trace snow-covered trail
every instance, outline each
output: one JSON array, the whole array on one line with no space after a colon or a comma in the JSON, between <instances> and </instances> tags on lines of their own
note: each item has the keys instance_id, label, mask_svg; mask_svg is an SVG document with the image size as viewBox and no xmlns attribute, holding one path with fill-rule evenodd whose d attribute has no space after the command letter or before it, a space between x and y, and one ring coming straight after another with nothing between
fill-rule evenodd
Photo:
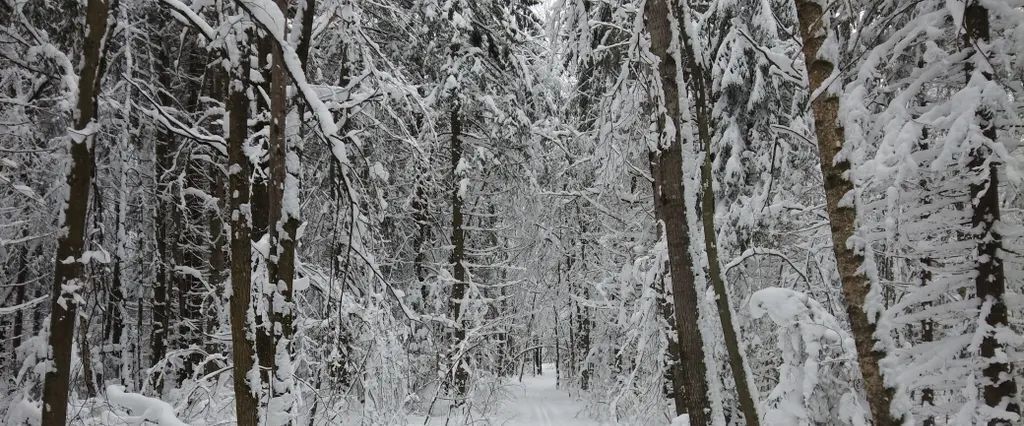
<instances>
[{"instance_id":1,"label":"snow-covered trail","mask_svg":"<svg viewBox=\"0 0 1024 426\"><path fill-rule=\"evenodd\" d=\"M586 416L584 403L576 398L571 396L564 390L556 387L556 372L553 364L545 364L541 376L524 375L522 383L515 381L508 384L510 395L488 420L489 424L499 426L592 426L601 424ZM434 417L426 424L431 425L445 425L446 418ZM448 425L457 425L462 423L454 419ZM424 425L421 420L417 425Z\"/></svg>"},{"instance_id":2,"label":"snow-covered trail","mask_svg":"<svg viewBox=\"0 0 1024 426\"><path fill-rule=\"evenodd\" d=\"M522 383L513 384L512 397L499 410L494 423L498 425L574 426L598 425L584 414L584 406L582 402L571 396L565 391L556 387L556 373L553 365L544 364L543 375L534 377L524 376Z\"/></svg>"}]
</instances>

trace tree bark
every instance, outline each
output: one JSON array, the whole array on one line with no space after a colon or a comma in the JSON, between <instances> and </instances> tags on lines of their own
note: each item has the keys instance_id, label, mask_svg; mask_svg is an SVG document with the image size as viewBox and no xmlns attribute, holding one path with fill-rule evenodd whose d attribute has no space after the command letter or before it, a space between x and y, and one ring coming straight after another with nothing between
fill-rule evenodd
<instances>
[{"instance_id":1,"label":"tree bark","mask_svg":"<svg viewBox=\"0 0 1024 426\"><path fill-rule=\"evenodd\" d=\"M296 200L289 199L299 194L286 195L286 190L298 190L288 184L289 179L296 179L297 169L296 159L287 158L289 154L286 137L287 83L282 48L276 39L271 46L269 94L270 99L269 112L270 124L268 142L268 178L267 182L270 255L267 262L269 282L274 291L269 300L268 308L270 319L271 347L260 355L262 364L264 355L276 357L274 362L265 362L273 368L269 383L271 394L277 396L286 393L287 372L279 366L276 358L282 355L287 356L293 321L292 295L295 272L295 233L298 227L298 221L292 210L297 208ZM275 4L281 10L282 16L287 16L288 6L286 0L276 0Z\"/></svg>"},{"instance_id":2,"label":"tree bark","mask_svg":"<svg viewBox=\"0 0 1024 426\"><path fill-rule=\"evenodd\" d=\"M121 192L117 209L117 220L115 230L116 246L112 269L111 283L106 302L106 311L104 317L104 333L103 338L104 346L109 347L109 351L105 350L104 355L112 354L114 357L110 363L116 378L124 380L123 368L125 361L125 353L122 341L125 326L124 317L124 306L125 300L122 283L123 273L124 254L127 199L126 169L122 158L121 165Z\"/></svg>"},{"instance_id":3,"label":"tree bark","mask_svg":"<svg viewBox=\"0 0 1024 426\"><path fill-rule=\"evenodd\" d=\"M312 30L316 9L316 0L298 0L301 5L297 13L297 19L301 25L298 42L296 49L296 53L300 60L303 71L308 71L308 58L311 44Z\"/></svg>"},{"instance_id":4,"label":"tree bark","mask_svg":"<svg viewBox=\"0 0 1024 426\"><path fill-rule=\"evenodd\" d=\"M79 341L79 354L82 367L82 376L86 392L85 393L86 398L94 398L97 394L96 377L93 370L92 351L89 342L89 323L91 322L89 318L84 318L78 323Z\"/></svg>"},{"instance_id":5,"label":"tree bark","mask_svg":"<svg viewBox=\"0 0 1024 426\"><path fill-rule=\"evenodd\" d=\"M28 253L30 251L28 247L21 247L19 260L20 268L17 275L17 287L15 291L15 304L19 305L25 302L27 290L27 281L29 276L30 266ZM12 371L17 371L20 367L18 361L17 350L22 342L22 336L25 332L24 327L24 309L19 309L14 315L12 337L12 354L10 367ZM27 230L23 235L27 236ZM32 310L38 310L34 306ZM5 367L0 364L0 368Z\"/></svg>"},{"instance_id":6,"label":"tree bark","mask_svg":"<svg viewBox=\"0 0 1024 426\"><path fill-rule=\"evenodd\" d=\"M834 254L840 274L847 312L856 346L858 363L864 381L866 394L874 426L894 426L902 423L902 416L893 416L890 410L893 391L885 385L879 365L884 353L874 350L876 325L865 310L864 304L870 287L868 280L857 272L864 258L846 243L854 233L856 214L854 207L839 204L846 193L853 189L853 184L843 176L849 169L849 163L844 160L837 162L836 157L843 143L843 132L838 120L839 101L836 95L823 91L812 102L813 115L826 198L826 210L829 215ZM827 37L827 29L823 27L823 8L817 0L795 0L803 44L803 51L811 93L818 91L832 73L834 66L830 61L818 57L819 50Z\"/></svg>"},{"instance_id":7,"label":"tree bark","mask_svg":"<svg viewBox=\"0 0 1024 426\"><path fill-rule=\"evenodd\" d=\"M62 212L63 221L58 236L51 303L48 361L50 365L44 377L42 423L48 425L61 425L67 422L67 404L69 388L71 350L78 303L76 299L83 291L87 291L82 260L94 154L93 142L96 129L92 127L96 116L97 102L102 76L102 59L104 47L104 36L107 29L108 7L107 0L88 0L85 18L87 29L83 46L82 68L79 78L73 130L69 136L70 141L71 167L66 177L67 199Z\"/></svg>"},{"instance_id":8,"label":"tree bark","mask_svg":"<svg viewBox=\"0 0 1024 426\"><path fill-rule=\"evenodd\" d=\"M232 357L234 365L233 380L237 421L240 426L254 426L258 424L257 415L260 373L254 371L255 343L249 336L256 330L248 318L251 307L251 220L249 183L251 175L250 163L244 152L247 135L249 100L246 94L249 69L247 57L243 55L239 64L235 64L228 86L228 129L227 127L230 225L231 289L229 303L232 343Z\"/></svg>"},{"instance_id":9,"label":"tree bark","mask_svg":"<svg viewBox=\"0 0 1024 426\"><path fill-rule=\"evenodd\" d=\"M682 390L685 386L684 380L685 374L680 359L677 329L672 295L670 265L667 258L662 268L662 273L657 276L652 284L653 289L658 295L658 308L664 322L667 344L665 356L663 361L665 366L664 377L664 393L667 398L672 399L677 408L685 406ZM659 240L665 237L664 223L665 219L660 199L662 192L662 186L660 158L657 151L649 151L648 156L650 170L652 178L652 192L654 200L654 214L656 222L655 232Z\"/></svg>"},{"instance_id":10,"label":"tree bark","mask_svg":"<svg viewBox=\"0 0 1024 426\"><path fill-rule=\"evenodd\" d=\"M250 200L252 215L250 239L254 242L260 241L265 234L271 247L273 244L271 232L276 226L276 215L280 210L274 208L270 174L270 126L271 104L270 96L273 77L270 73L272 50L276 44L271 35L265 34L256 39L256 62L262 81L253 85L255 100L254 132L265 134L252 136L263 153L253 166ZM263 382L272 386L275 367L275 341L271 311L274 294L265 292L266 286L261 284L256 287L255 326L255 341L258 361ZM256 269L262 263L266 269L269 281L271 273L271 257L275 254L268 250L268 258L261 260L257 259Z\"/></svg>"},{"instance_id":11,"label":"tree bark","mask_svg":"<svg viewBox=\"0 0 1024 426\"><path fill-rule=\"evenodd\" d=\"M577 317L576 326L577 350L580 356L580 371L579 373L581 390L589 390L591 382L591 368L589 358L590 351L592 343L591 338L591 332L592 324L588 307L577 302L577 308L576 313ZM582 237L586 230L585 226L581 223L579 265L582 271L586 271L586 240ZM576 295L582 300L589 300L589 291L588 282L579 283L579 293Z\"/></svg>"},{"instance_id":12,"label":"tree bark","mask_svg":"<svg viewBox=\"0 0 1024 426\"><path fill-rule=\"evenodd\" d=\"M1006 276L1000 253L1002 249L1002 237L999 233L997 225L1001 217L998 189L998 162L989 146L973 148L968 166L971 171L987 175L987 179L969 185L969 191L973 206L971 224L977 239L977 252L975 285L978 299L983 304L991 304L984 321L993 330L985 334L979 348L984 366L982 373L987 380L983 383L982 394L985 405L994 408L1006 404L1005 411L1020 415L1020 408L1014 401L1017 394L1017 386L1011 366L1005 359L1004 345L996 335L996 330L1009 327L1007 307L1005 302ZM969 48L980 45L987 45L990 39L989 17L987 9L976 0L972 0L964 11L965 45ZM997 144L997 130L993 119L994 114L988 107L983 106L976 113L983 136ZM989 426L1010 425L1010 418L994 418L988 421ZM986 81L991 81L994 76L987 70L980 73ZM967 79L971 79L972 70L968 68ZM974 54L981 56L985 53L979 51Z\"/></svg>"},{"instance_id":13,"label":"tree bark","mask_svg":"<svg viewBox=\"0 0 1024 426\"><path fill-rule=\"evenodd\" d=\"M462 127L462 121L460 115L460 106L456 103L450 113L450 129L451 133L450 146L451 169L450 182L452 205L452 232L451 241L453 246L449 261L453 269L453 280L449 303L449 315L454 324L450 353L450 362L455 363L452 367L452 386L458 396L465 396L467 388L468 372L461 358L456 356L464 342L466 335L461 316L461 310L466 294L466 271L463 262L465 258L465 231L463 227L463 214L462 210L464 201L461 191L461 181L462 175L458 169L463 155L463 148L461 139Z\"/></svg>"},{"instance_id":14,"label":"tree bark","mask_svg":"<svg viewBox=\"0 0 1024 426\"><path fill-rule=\"evenodd\" d=\"M166 357L171 324L170 294L178 279L174 267L177 263L179 250L178 243L181 238L180 215L171 192L173 177L172 172L175 160L175 136L169 131L161 127L157 129L154 144L154 177L156 189L156 199L154 211L154 230L157 253L155 278L152 291L152 328L150 338L150 368ZM172 105L177 101L172 93L174 85L173 77L176 66L172 53L174 47L169 40L162 40L156 55L157 77L161 90L156 94L161 105ZM151 385L158 396L162 393L166 371L159 370L152 376ZM157 28L167 28L161 20L170 15L160 13L151 13L147 22Z\"/></svg>"},{"instance_id":15,"label":"tree bark","mask_svg":"<svg viewBox=\"0 0 1024 426\"><path fill-rule=\"evenodd\" d=\"M932 283L932 274L931 270L934 266L935 261L927 256L921 260L920 287L924 287ZM925 319L921 321L921 340L924 342L932 342L934 339L934 321L930 319ZM921 390L921 404L925 407L934 407L934 391L931 387L926 387ZM922 421L922 426L935 426L935 417L928 413ZM932 303L923 303L923 308L928 309ZM921 188L927 188L924 184Z\"/></svg>"},{"instance_id":16,"label":"tree bark","mask_svg":"<svg viewBox=\"0 0 1024 426\"><path fill-rule=\"evenodd\" d=\"M660 210L663 216L669 259L676 330L674 336L678 345L680 368L675 369L673 383L683 385L675 393L676 414L688 414L691 425L710 425L710 406L707 394L706 368L704 360L704 347L699 328L698 303L692 260L689 250L690 240L683 195L682 157L680 132L681 118L679 106L679 90L676 78L679 64L669 50L673 38L670 11L666 0L654 0L646 3L645 12L651 37L651 50L659 59L658 70L665 110L658 118L659 148L652 163L657 170L655 187L661 191L655 193L656 210Z\"/></svg>"},{"instance_id":17,"label":"tree bark","mask_svg":"<svg viewBox=\"0 0 1024 426\"><path fill-rule=\"evenodd\" d=\"M559 315L558 309L553 304L552 309L552 313L554 322L553 327L555 358L555 364L554 364L556 376L556 388L561 387L561 373L562 369L561 362L561 352L558 319ZM560 276L560 266L557 270ZM556 288L560 288L560 281Z\"/></svg>"},{"instance_id":18,"label":"tree bark","mask_svg":"<svg viewBox=\"0 0 1024 426\"><path fill-rule=\"evenodd\" d=\"M195 367L205 358L198 350L203 343L202 331L198 328L202 318L202 302L200 291L203 287L200 278L191 273L175 270L175 281L177 288L177 314L174 319L176 324L175 347L186 350L187 354L182 361L177 371L175 385L181 384L184 379L191 377L195 374ZM178 248L181 265L195 271L200 271L205 264L201 250L204 235L198 231L199 224L203 221L203 204L195 197L184 198L179 215L181 222L178 228L180 234ZM191 160L192 153L188 152L182 158L190 158L184 165L184 185L188 188L197 188L201 185L198 178L202 169L199 164Z\"/></svg>"},{"instance_id":19,"label":"tree bark","mask_svg":"<svg viewBox=\"0 0 1024 426\"><path fill-rule=\"evenodd\" d=\"M226 276L225 272L228 266L227 246L230 238L229 233L225 231L225 225L222 213L224 207L223 203L226 193L223 173L221 167L212 166L208 168L211 178L211 195L218 200L217 207L209 216L208 227L210 245L209 268L209 284L215 291L204 310L204 325L203 329L206 334L212 336L219 326L218 316L224 292ZM217 353L219 344L216 339L206 338L205 346L207 353ZM208 362L204 374L213 373L215 364ZM225 98L225 94L222 89L217 95ZM216 77L223 82L223 75Z\"/></svg>"},{"instance_id":20,"label":"tree bark","mask_svg":"<svg viewBox=\"0 0 1024 426\"><path fill-rule=\"evenodd\" d=\"M7 365L10 360L6 343L13 335L13 324L8 323L8 317L6 316L0 316L0 367ZM15 290L13 289L6 292L2 299L5 306L17 306L21 303L15 300L10 300L15 294ZM10 352L13 359L15 352L16 346ZM12 330L10 337L8 334L8 330ZM4 389L3 385L0 383L0 389ZM1 253L6 256L8 253Z\"/></svg>"},{"instance_id":21,"label":"tree bark","mask_svg":"<svg viewBox=\"0 0 1024 426\"><path fill-rule=\"evenodd\" d=\"M721 265L717 247L717 233L715 225L716 205L714 190L714 178L712 174L713 153L712 148L712 102L709 90L711 83L711 77L705 67L696 62L695 48L691 39L683 32L683 44L686 50L685 59L688 65L688 80L694 100L693 108L696 113L696 127L700 144L705 153L701 169L701 194L700 199L704 241L708 265L708 277L714 291L717 310L722 329L730 367L741 411L748 426L759 426L760 419L748 380L743 354L739 345L729 299L729 294L721 270Z\"/></svg>"},{"instance_id":22,"label":"tree bark","mask_svg":"<svg viewBox=\"0 0 1024 426\"><path fill-rule=\"evenodd\" d=\"M170 146L173 138L168 131L157 131L155 154L155 175L157 192L154 218L155 234L158 260L156 259L156 274L153 286L152 311L152 328L150 338L150 367L154 366L166 356L167 342L170 318L168 303L168 291L170 287L170 278L173 274L173 253L177 233L170 229L175 207L166 200L171 198L165 176L168 174L172 163ZM158 372L154 376L151 384L158 395L162 392L164 373ZM166 82L165 87L169 87L169 78ZM162 102L169 102L169 99L162 99Z\"/></svg>"}]
</instances>

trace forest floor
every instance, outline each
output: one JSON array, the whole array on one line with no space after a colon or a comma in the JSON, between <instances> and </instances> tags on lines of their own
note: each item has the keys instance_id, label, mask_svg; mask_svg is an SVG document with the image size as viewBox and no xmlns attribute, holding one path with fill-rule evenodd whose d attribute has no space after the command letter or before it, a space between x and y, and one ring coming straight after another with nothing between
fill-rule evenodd
<instances>
[{"instance_id":1,"label":"forest floor","mask_svg":"<svg viewBox=\"0 0 1024 426\"><path fill-rule=\"evenodd\" d=\"M513 381L508 384L509 396L496 411L487 422L497 426L590 426L600 424L586 416L584 402L570 395L563 389L558 388L555 368L553 364L544 364L543 375L537 376L524 375L522 382ZM443 417L435 417L425 424L432 426L453 425L463 424L455 419L449 420ZM420 425L424 424L422 420L418 423L409 423Z\"/></svg>"}]
</instances>

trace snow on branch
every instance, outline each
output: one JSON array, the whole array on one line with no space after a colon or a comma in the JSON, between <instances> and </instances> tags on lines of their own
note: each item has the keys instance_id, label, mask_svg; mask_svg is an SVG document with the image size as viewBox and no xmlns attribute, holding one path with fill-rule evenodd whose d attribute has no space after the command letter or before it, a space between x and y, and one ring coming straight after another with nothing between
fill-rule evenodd
<instances>
[{"instance_id":1,"label":"snow on branch","mask_svg":"<svg viewBox=\"0 0 1024 426\"><path fill-rule=\"evenodd\" d=\"M167 130L173 132L179 136L198 141L206 144L210 146L223 156L227 156L226 143L223 137L207 133L193 126L188 126L166 112L160 104L145 90L136 82L127 78L127 82L136 88L155 108L151 110L143 107L139 106L145 113L155 120Z\"/></svg>"},{"instance_id":2,"label":"snow on branch","mask_svg":"<svg viewBox=\"0 0 1024 426\"><path fill-rule=\"evenodd\" d=\"M757 247L748 248L748 249L726 264L723 268L723 272L727 273L733 268L739 265L749 258L755 256L762 255L778 257L785 262L809 285L810 281L806 275L798 268L796 264L783 253L780 251L767 248Z\"/></svg>"},{"instance_id":3,"label":"snow on branch","mask_svg":"<svg viewBox=\"0 0 1024 426\"><path fill-rule=\"evenodd\" d=\"M188 424L179 420L175 414L172 406L168 403L158 399L144 396L139 394L126 392L124 386L114 385L107 386L106 394L109 401L114 404L121 407L126 408L132 412L139 422L146 421L154 422L158 425L163 426L188 426Z\"/></svg>"},{"instance_id":4,"label":"snow on branch","mask_svg":"<svg viewBox=\"0 0 1024 426\"><path fill-rule=\"evenodd\" d=\"M282 12L275 4L267 0L238 0L237 3L253 20L257 24L273 37L273 41L280 49L285 71L291 78L302 97L313 113L323 138L328 142L335 160L340 164L341 176L347 189L349 201L354 210L357 205L354 187L345 169L350 163L347 154L345 145L338 126L334 121L331 111L319 97L314 87L308 83L301 61L293 46L285 39L286 22ZM373 271L376 276L388 287L389 292L399 304L406 317L414 321L418 317L404 302L399 294L383 276L369 256L357 249L355 251Z\"/></svg>"},{"instance_id":5,"label":"snow on branch","mask_svg":"<svg viewBox=\"0 0 1024 426\"><path fill-rule=\"evenodd\" d=\"M293 47L284 38L285 22L280 10L276 5L266 0L238 0L237 3L256 23L273 37L273 41L281 50L285 70L291 78L302 97L313 112L324 138L328 139L331 144L332 153L340 164L349 164L343 141L339 135L339 129L329 109L319 97L313 86L308 83L299 58Z\"/></svg>"},{"instance_id":6,"label":"snow on branch","mask_svg":"<svg viewBox=\"0 0 1024 426\"><path fill-rule=\"evenodd\" d=\"M190 7L179 0L159 0L162 2L186 20L202 34L207 41L211 41L214 39L216 32L212 26L210 25Z\"/></svg>"},{"instance_id":7,"label":"snow on branch","mask_svg":"<svg viewBox=\"0 0 1024 426\"><path fill-rule=\"evenodd\" d=\"M17 305L11 306L0 307L0 315L13 314L21 310L30 308L48 299L50 295L44 295L37 298Z\"/></svg>"}]
</instances>

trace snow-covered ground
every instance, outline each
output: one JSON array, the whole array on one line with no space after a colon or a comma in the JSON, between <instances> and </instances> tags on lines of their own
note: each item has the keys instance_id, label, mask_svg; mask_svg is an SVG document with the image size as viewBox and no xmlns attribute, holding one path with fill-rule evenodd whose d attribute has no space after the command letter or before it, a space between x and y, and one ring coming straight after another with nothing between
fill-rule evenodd
<instances>
[{"instance_id":1,"label":"snow-covered ground","mask_svg":"<svg viewBox=\"0 0 1024 426\"><path fill-rule=\"evenodd\" d=\"M505 426L588 426L601 424L586 416L584 403L578 399L569 395L565 390L556 387L556 374L554 365L545 363L542 376L532 376L524 375L522 383L516 381L509 383L510 395L488 420L489 424ZM463 423L454 419L450 421L444 417L433 417L425 424L430 425L456 425ZM410 425L424 425L423 418L410 419Z\"/></svg>"}]
</instances>

